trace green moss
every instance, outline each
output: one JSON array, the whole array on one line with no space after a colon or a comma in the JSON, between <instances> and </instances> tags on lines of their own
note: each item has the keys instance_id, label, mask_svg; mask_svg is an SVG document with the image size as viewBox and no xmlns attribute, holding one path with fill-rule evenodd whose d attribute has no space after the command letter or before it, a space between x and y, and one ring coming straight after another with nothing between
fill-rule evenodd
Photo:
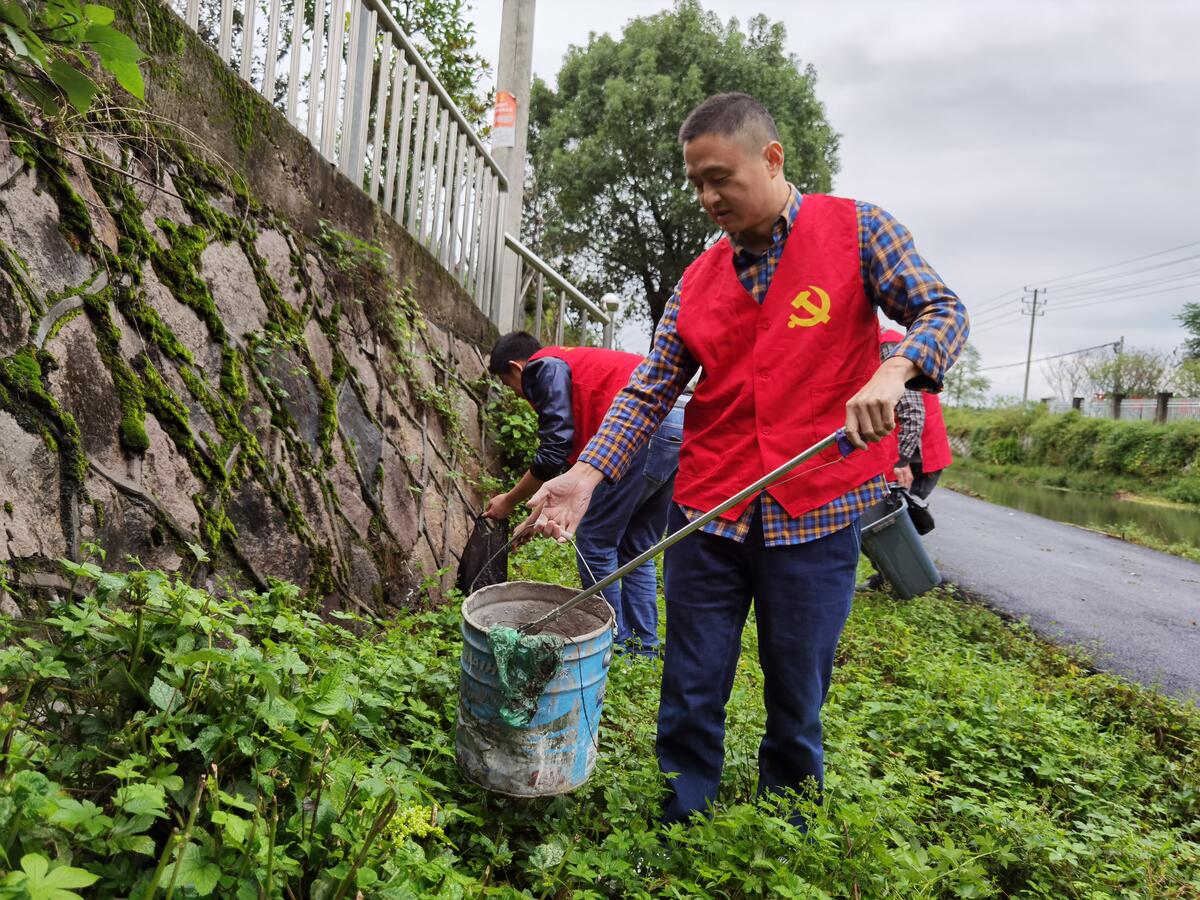
<instances>
[{"instance_id":1,"label":"green moss","mask_svg":"<svg viewBox=\"0 0 1200 900\"><path fill-rule=\"evenodd\" d=\"M199 275L197 267L201 256L210 241L204 228L198 226L180 226L166 219L159 219L157 223L172 243L169 250L155 246L151 254L151 261L156 275L178 300L194 310L206 325L213 339L224 346L228 341L227 332L207 284Z\"/></svg>"},{"instance_id":2,"label":"green moss","mask_svg":"<svg viewBox=\"0 0 1200 900\"><path fill-rule=\"evenodd\" d=\"M0 267L10 276L6 281L0 278L0 287L6 296L0 298L5 302L16 302L8 289L10 285L29 311L32 323L36 322L47 309L29 282L27 265L15 249L0 241Z\"/></svg>"},{"instance_id":3,"label":"green moss","mask_svg":"<svg viewBox=\"0 0 1200 900\"><path fill-rule=\"evenodd\" d=\"M106 253L108 268L112 271L129 274L136 284L140 284L142 279L142 262L150 257L156 247L155 242L145 227L141 218L144 207L129 184L119 179L109 168L87 163L88 173L95 189L104 201L118 228L118 252Z\"/></svg>"},{"instance_id":4,"label":"green moss","mask_svg":"<svg viewBox=\"0 0 1200 900\"><path fill-rule=\"evenodd\" d=\"M223 347L220 380L222 390L227 397L239 407L245 404L249 398L249 391L242 367L242 354L237 348L230 346Z\"/></svg>"},{"instance_id":5,"label":"green moss","mask_svg":"<svg viewBox=\"0 0 1200 900\"><path fill-rule=\"evenodd\" d=\"M25 431L41 434L51 452L59 456L62 474L61 487L64 498L71 498L86 476L88 461L82 447L81 433L72 415L63 410L45 386L44 373L53 369L56 364L49 354L29 346L0 361L0 407L12 414Z\"/></svg>"},{"instance_id":6,"label":"green moss","mask_svg":"<svg viewBox=\"0 0 1200 900\"><path fill-rule=\"evenodd\" d=\"M116 8L121 24L149 57L143 64L155 83L169 82L174 85L182 84L182 70L179 64L186 48L185 26L165 3L130 0L117 0Z\"/></svg>"},{"instance_id":7,"label":"green moss","mask_svg":"<svg viewBox=\"0 0 1200 900\"><path fill-rule=\"evenodd\" d=\"M5 500L3 506L4 512L11 516L14 511L14 507L11 501Z\"/></svg>"},{"instance_id":8,"label":"green moss","mask_svg":"<svg viewBox=\"0 0 1200 900\"><path fill-rule=\"evenodd\" d=\"M47 343L60 333L63 328L71 321L83 314L84 310L80 306L65 313L56 320L48 331L46 337Z\"/></svg>"},{"instance_id":9,"label":"green moss","mask_svg":"<svg viewBox=\"0 0 1200 900\"><path fill-rule=\"evenodd\" d=\"M121 410L121 418L118 428L119 441L124 451L134 454L143 454L150 444L144 427L145 403L141 383L126 362L120 350L121 333L112 317L110 299L112 292L111 286L96 294L84 296L84 306L92 322L100 355L107 367L113 380Z\"/></svg>"},{"instance_id":10,"label":"green moss","mask_svg":"<svg viewBox=\"0 0 1200 900\"><path fill-rule=\"evenodd\" d=\"M143 391L146 406L174 442L177 448L186 458L192 471L204 482L211 485L218 485L224 482L224 470L219 466L214 466L197 445L191 427L188 409L181 399L173 392L144 354L138 358L139 373L144 386Z\"/></svg>"},{"instance_id":11,"label":"green moss","mask_svg":"<svg viewBox=\"0 0 1200 900\"><path fill-rule=\"evenodd\" d=\"M90 502L96 521L97 528L101 529L105 527L106 519L106 508L101 500L93 499Z\"/></svg>"}]
</instances>

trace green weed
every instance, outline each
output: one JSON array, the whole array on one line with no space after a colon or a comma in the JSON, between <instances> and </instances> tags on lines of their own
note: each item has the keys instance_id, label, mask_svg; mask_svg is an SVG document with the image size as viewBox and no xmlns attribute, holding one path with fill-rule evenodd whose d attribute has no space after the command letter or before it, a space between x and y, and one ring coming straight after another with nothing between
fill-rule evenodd
<instances>
[{"instance_id":1,"label":"green weed","mask_svg":"<svg viewBox=\"0 0 1200 900\"><path fill-rule=\"evenodd\" d=\"M301 608L297 589L280 583L267 592L217 596L158 572L111 573L86 562L65 567L83 598L55 604L31 620L0 619L0 897L33 897L34 878L101 897L692 897L919 898L924 897L1195 898L1200 890L1200 719L1194 709L1086 669L985 609L938 592L901 605L878 594L860 595L840 647L835 681L826 709L827 789L823 806L803 797L755 804L755 756L764 718L753 626L747 628L727 724L727 767L714 818L664 830L656 820L665 785L653 752L660 662L620 662L610 670L597 770L586 785L567 796L520 800L487 794L465 782L454 765L454 734L460 642L457 604L380 623L349 617L330 623ZM575 580L570 548L540 540L514 555L513 576L569 583ZM807 837L785 823L796 807L812 822Z\"/></svg>"}]
</instances>

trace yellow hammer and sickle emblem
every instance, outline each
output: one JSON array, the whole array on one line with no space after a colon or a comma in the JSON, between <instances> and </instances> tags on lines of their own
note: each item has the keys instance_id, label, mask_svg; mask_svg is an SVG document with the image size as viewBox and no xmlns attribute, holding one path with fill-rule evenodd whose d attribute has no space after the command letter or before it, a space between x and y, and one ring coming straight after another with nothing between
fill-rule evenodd
<instances>
[{"instance_id":1,"label":"yellow hammer and sickle emblem","mask_svg":"<svg viewBox=\"0 0 1200 900\"><path fill-rule=\"evenodd\" d=\"M830 321L830 298L826 292L817 286L810 285L808 290L802 291L791 301L791 305L798 310L803 310L809 314L807 319L791 313L788 322L788 328L807 327L825 324ZM810 298L814 292L817 298L816 303Z\"/></svg>"}]
</instances>

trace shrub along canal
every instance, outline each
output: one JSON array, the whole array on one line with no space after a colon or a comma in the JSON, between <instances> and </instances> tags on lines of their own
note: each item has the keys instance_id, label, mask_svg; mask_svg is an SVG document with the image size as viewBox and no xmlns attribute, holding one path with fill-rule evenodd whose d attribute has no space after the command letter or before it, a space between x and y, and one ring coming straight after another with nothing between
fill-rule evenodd
<instances>
[{"instance_id":1,"label":"shrub along canal","mask_svg":"<svg viewBox=\"0 0 1200 900\"><path fill-rule=\"evenodd\" d=\"M962 465L956 465L946 471L944 484L951 487L961 487L995 503L1063 522L1118 531L1132 527L1147 533L1167 544L1183 544L1200 549L1200 508L1121 499L1106 495L1086 493L1045 485L1025 483L1005 478L998 478Z\"/></svg>"}]
</instances>

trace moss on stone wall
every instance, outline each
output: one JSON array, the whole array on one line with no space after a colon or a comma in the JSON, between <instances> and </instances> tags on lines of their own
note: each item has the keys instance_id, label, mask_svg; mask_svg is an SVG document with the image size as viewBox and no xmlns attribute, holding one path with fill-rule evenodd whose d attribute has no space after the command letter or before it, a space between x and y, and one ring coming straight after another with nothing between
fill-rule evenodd
<instances>
[{"instance_id":1,"label":"moss on stone wall","mask_svg":"<svg viewBox=\"0 0 1200 900\"><path fill-rule=\"evenodd\" d=\"M81 433L75 419L63 409L49 391L45 381L45 373L58 366L53 357L28 345L9 357L0 360L0 407L12 414L26 431L41 434L48 447L59 456L63 478L64 490L76 489L82 482L88 469L87 457L83 450Z\"/></svg>"},{"instance_id":2,"label":"moss on stone wall","mask_svg":"<svg viewBox=\"0 0 1200 900\"><path fill-rule=\"evenodd\" d=\"M85 315L121 410L116 436L134 474L143 470L132 462L151 448L145 414L150 413L174 446L165 448L156 436L156 455L177 453L201 487L191 498L199 520L188 518L201 544L238 562L257 585L265 581L244 549L251 532L268 526L253 519L266 496L274 523L303 545L310 593L350 592L351 568L363 566L363 550L379 571L406 558L434 555L423 574L442 568L440 555L453 545L447 511L430 533L435 507L413 509L414 523L395 519L413 506L406 496L389 507L382 491L424 491L444 511L456 490L453 462L471 452L453 406L459 384L447 359L431 349L411 285L400 288L388 274L389 258L379 246L324 226L313 236L298 235L262 209L238 182L135 115L115 110L90 127L113 127L115 138L87 148L95 158L120 154L117 168L146 177L168 169L185 216L157 215L148 229L146 192L108 166L86 161L83 170L112 218L116 240L106 218L93 220L72 181L80 182L57 146L40 137L14 99L0 91L0 115L13 138L13 148L55 201L61 230L106 280L92 279L47 298L28 290L19 256L0 243L0 264L28 307L34 327L55 299L79 295L82 307L41 326L51 338L74 316ZM63 504L89 509L95 529L117 520L106 502L88 496L83 487L89 465L78 425L49 392L44 374L57 365L49 354L28 347L0 362L0 404L59 455L64 476ZM220 313L230 298L206 279L202 259L213 244L235 244L247 261L267 315L260 328L235 337ZM234 136L244 150L252 144L272 110L221 66L230 86ZM151 273L173 299L193 311L203 324L212 352L196 353L196 336L173 332L159 292L146 293ZM389 452L380 391L393 410L413 396L441 419L451 443L439 449L417 409L388 413L389 425L410 430ZM168 68L176 23L168 17L161 32L143 43ZM191 539L160 506L153 544ZM300 379L310 405L296 412L281 379ZM127 8L126 13L156 31L160 6ZM263 232L281 232L287 241L285 275L280 276L279 243L258 245ZM411 472L398 488L380 456L388 452ZM344 327L348 321L381 337L368 352ZM304 335L311 320L325 338L319 364ZM364 598L396 597L378 584L358 587ZM432 382L415 374L430 355L438 357ZM348 428L339 419L339 403L358 404ZM412 391L398 390L388 377L401 371ZM287 298L272 274L289 280Z\"/></svg>"}]
</instances>

